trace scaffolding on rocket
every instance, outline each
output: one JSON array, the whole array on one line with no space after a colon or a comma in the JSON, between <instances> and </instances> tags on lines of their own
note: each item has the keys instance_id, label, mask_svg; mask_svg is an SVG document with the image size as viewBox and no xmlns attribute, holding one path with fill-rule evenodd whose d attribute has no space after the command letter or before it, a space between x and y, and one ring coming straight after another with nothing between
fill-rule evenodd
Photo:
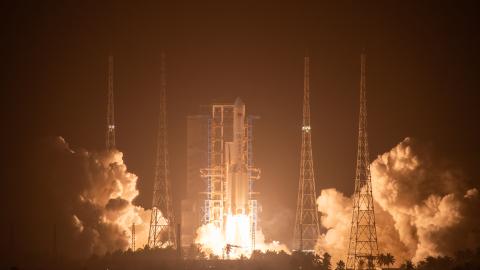
<instances>
[{"instance_id":1,"label":"scaffolding on rocket","mask_svg":"<svg viewBox=\"0 0 480 270\"><path fill-rule=\"evenodd\" d=\"M229 209L229 200L232 196L228 188L228 171L226 153L226 144L233 139L233 116L235 107L239 99L233 104L211 104L208 122L208 164L207 168L201 169L201 176L206 180L206 197L202 210L202 224L213 224L219 228L224 229L225 224L228 214L236 214L235 210ZM254 184L256 180L260 179L260 170L253 165L253 123L256 118L255 116L246 116L241 145L241 151L242 159L245 163L248 180L248 205L246 211L250 219L251 229L250 228L251 250L254 250L255 237L258 221L258 204L256 196L259 193L254 191Z\"/></svg>"}]
</instances>

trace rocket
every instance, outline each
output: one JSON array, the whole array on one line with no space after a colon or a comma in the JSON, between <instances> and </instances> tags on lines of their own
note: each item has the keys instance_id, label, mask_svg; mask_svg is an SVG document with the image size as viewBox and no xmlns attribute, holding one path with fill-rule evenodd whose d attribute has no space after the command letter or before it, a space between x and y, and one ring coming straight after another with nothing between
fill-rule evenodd
<instances>
[{"instance_id":1,"label":"rocket","mask_svg":"<svg viewBox=\"0 0 480 270\"><path fill-rule=\"evenodd\" d=\"M237 98L233 107L233 141L225 143L225 157L227 188L227 211L232 214L248 214L248 192L249 190L247 158L247 137L245 126L245 105L240 98Z\"/></svg>"}]
</instances>

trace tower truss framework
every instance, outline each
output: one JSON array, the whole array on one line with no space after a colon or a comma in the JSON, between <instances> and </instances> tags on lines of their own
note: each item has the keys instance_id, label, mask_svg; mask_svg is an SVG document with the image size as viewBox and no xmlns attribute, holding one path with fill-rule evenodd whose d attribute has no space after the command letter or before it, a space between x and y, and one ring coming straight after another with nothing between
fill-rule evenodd
<instances>
[{"instance_id":1,"label":"tower truss framework","mask_svg":"<svg viewBox=\"0 0 480 270\"><path fill-rule=\"evenodd\" d=\"M108 61L108 81L107 104L107 116L106 139L106 150L110 150L115 148L115 131L114 108L114 93L113 89L114 79L114 59L112 55L110 55Z\"/></svg>"},{"instance_id":2,"label":"tower truss framework","mask_svg":"<svg viewBox=\"0 0 480 270\"><path fill-rule=\"evenodd\" d=\"M347 269L373 269L376 264L376 259L378 255L378 249L372 189L367 130L367 109L366 86L366 55L362 52L361 59L360 101L358 141L355 181L355 189L353 199L353 210L348 252L347 259Z\"/></svg>"},{"instance_id":3,"label":"tower truss framework","mask_svg":"<svg viewBox=\"0 0 480 270\"><path fill-rule=\"evenodd\" d=\"M309 56L305 56L304 61L304 88L303 111L302 136L300 173L297 202L296 217L294 230L293 245L294 249L302 251L313 251L315 247L319 234L319 224L318 213L316 205L316 198L312 148L310 114L310 100L309 77Z\"/></svg>"},{"instance_id":4,"label":"tower truss framework","mask_svg":"<svg viewBox=\"0 0 480 270\"><path fill-rule=\"evenodd\" d=\"M175 218L173 209L170 179L169 174L168 149L167 144L166 101L166 78L165 55L163 52L161 58L161 81L160 110L158 131L157 146L156 162L154 180L154 185L151 216L148 240L149 247L176 246Z\"/></svg>"},{"instance_id":5,"label":"tower truss framework","mask_svg":"<svg viewBox=\"0 0 480 270\"><path fill-rule=\"evenodd\" d=\"M131 230L131 250L134 251L136 250L136 236L135 227L135 223L132 223Z\"/></svg>"}]
</instances>

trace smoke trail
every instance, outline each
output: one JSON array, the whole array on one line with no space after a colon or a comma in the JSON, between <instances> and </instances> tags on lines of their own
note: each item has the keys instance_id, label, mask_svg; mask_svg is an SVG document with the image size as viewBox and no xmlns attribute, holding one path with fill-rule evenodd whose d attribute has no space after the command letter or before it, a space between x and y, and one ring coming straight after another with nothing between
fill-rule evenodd
<instances>
[{"instance_id":1,"label":"smoke trail","mask_svg":"<svg viewBox=\"0 0 480 270\"><path fill-rule=\"evenodd\" d=\"M123 160L123 154L116 150L95 153L84 150L72 150L62 137L58 137L48 143L47 147L37 149L36 154L32 161L33 165L33 177L29 180L37 189L32 196L41 199L35 199L36 203L31 204L28 210L30 215L38 215L39 226L48 226L50 222L55 223L58 230L58 256L81 259L94 254L100 255L117 250L126 250L130 244L132 223L136 223L136 247L145 245L148 235L148 223L150 216L149 212L141 207L133 205L132 201L139 193L136 188L137 176L128 172ZM29 238L41 239L37 242L52 242L47 238L41 238L47 229L41 229L27 232ZM26 247L33 254L41 251L42 245L26 241L31 244Z\"/></svg>"},{"instance_id":2,"label":"smoke trail","mask_svg":"<svg viewBox=\"0 0 480 270\"><path fill-rule=\"evenodd\" d=\"M420 260L427 256L451 255L457 250L476 247L480 238L480 219L475 212L480 202L477 189L468 187L467 181L461 173L434 157L431 150L418 144L414 139L407 138L390 151L379 156L371 165L373 192L375 203L377 230L380 251L390 252L396 256L399 263L407 259ZM328 252L332 254L335 260L345 259L348 246L348 240L351 218L351 210L352 200L334 189L322 190L321 194L317 200L318 208L322 215L321 222L326 231L319 239L317 246L318 252Z\"/></svg>"}]
</instances>

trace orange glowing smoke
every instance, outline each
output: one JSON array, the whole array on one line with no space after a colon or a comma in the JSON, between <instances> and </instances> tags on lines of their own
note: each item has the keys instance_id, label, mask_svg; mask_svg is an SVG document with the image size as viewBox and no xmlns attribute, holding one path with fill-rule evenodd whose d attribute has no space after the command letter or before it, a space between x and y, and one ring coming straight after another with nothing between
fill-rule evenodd
<instances>
[{"instance_id":1,"label":"orange glowing smoke","mask_svg":"<svg viewBox=\"0 0 480 270\"><path fill-rule=\"evenodd\" d=\"M389 252L395 255L398 263L408 260L418 261L428 256L434 256L453 255L455 251L468 248L474 249L480 240L480 234L477 229L480 225L480 220L477 214L480 197L476 188L469 187L468 182L462 174L453 168L445 166L431 153L431 149L426 148L411 138L407 138L391 150L379 156L371 165L373 191L378 240L380 252ZM334 189L326 189L321 191L320 195L317 200L318 209L321 213L321 224L324 229L318 240L316 248L319 254L326 252L332 255L333 261L344 260L347 252L352 209L352 200Z\"/></svg>"},{"instance_id":2,"label":"orange glowing smoke","mask_svg":"<svg viewBox=\"0 0 480 270\"><path fill-rule=\"evenodd\" d=\"M110 151L98 154L90 155L95 161L95 168L90 169L91 184L90 188L84 190L80 196L80 200L94 205L99 209L104 209L100 218L104 224L116 227L118 231L123 232L125 238L128 242L130 247L131 235L131 226L135 222L136 236L136 247L142 247L147 243L150 214L150 210L145 209L132 203L139 193L136 187L138 177L134 174L128 172L123 160L123 153L117 150L110 150ZM74 220L78 230L81 230L82 220L74 215ZM122 249L128 248L123 245Z\"/></svg>"}]
</instances>

